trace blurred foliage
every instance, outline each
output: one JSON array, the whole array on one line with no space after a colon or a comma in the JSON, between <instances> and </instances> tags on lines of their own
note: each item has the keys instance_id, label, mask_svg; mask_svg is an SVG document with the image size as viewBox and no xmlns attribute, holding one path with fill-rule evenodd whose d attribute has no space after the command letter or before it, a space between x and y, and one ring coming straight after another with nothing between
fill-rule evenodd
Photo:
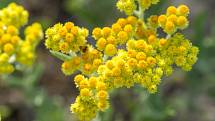
<instances>
[{"instance_id":1,"label":"blurred foliage","mask_svg":"<svg viewBox=\"0 0 215 121\"><path fill-rule=\"evenodd\" d=\"M19 0L0 0L0 9L6 6L10 3L13 2L17 2Z\"/></svg>"},{"instance_id":2,"label":"blurred foliage","mask_svg":"<svg viewBox=\"0 0 215 121\"><path fill-rule=\"evenodd\" d=\"M44 64L38 63L31 68L27 70L23 70L20 67L20 71L16 71L13 75L3 75L2 78L7 86L11 88L15 88L20 90L24 93L25 103L34 109L35 114L34 114L36 118L35 121L45 121L49 120L54 121L64 121L65 119L65 110L66 109L62 108L61 101L48 97L45 91L39 87L38 86L38 81L41 77L43 73L44 68ZM4 106L0 106L0 111L4 118L10 116L10 109L7 108L9 107L2 105Z\"/></svg>"},{"instance_id":3,"label":"blurred foliage","mask_svg":"<svg viewBox=\"0 0 215 121\"><path fill-rule=\"evenodd\" d=\"M117 11L116 7L114 6L116 1L114 0L77 0L66 0L64 4L65 6L66 11L72 14L73 15L77 16L78 20L79 20L85 24L89 29L95 26L103 26L107 24L107 22L109 22L113 20L113 19L117 17L116 15L119 14Z\"/></svg>"}]
</instances>

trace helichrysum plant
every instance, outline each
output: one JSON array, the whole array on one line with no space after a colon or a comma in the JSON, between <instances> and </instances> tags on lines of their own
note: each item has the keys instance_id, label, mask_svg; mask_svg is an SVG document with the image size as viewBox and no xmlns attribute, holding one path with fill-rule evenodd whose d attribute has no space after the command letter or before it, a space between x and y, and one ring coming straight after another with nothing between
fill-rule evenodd
<instances>
[{"instance_id":1,"label":"helichrysum plant","mask_svg":"<svg viewBox=\"0 0 215 121\"><path fill-rule=\"evenodd\" d=\"M22 39L20 35L21 31L20 32L21 28L22 27L28 23L28 20L29 14L23 7L18 5L14 3L10 3L7 7L0 10L0 74L10 74L16 70L16 68L21 66L23 67L27 67L32 65L36 57L35 51L36 47L40 41L43 37L42 26L38 23L33 23L32 25L28 26L24 29L24 33L25 37L23 38Z\"/></svg>"},{"instance_id":2,"label":"helichrysum plant","mask_svg":"<svg viewBox=\"0 0 215 121\"><path fill-rule=\"evenodd\" d=\"M76 75L74 79L75 86L80 90L80 94L71 106L71 112L76 114L81 121L89 121L96 117L97 111L105 111L109 105L109 91L116 88L126 87L129 88L135 85L140 85L148 90L149 93L153 93L157 92L157 87L161 82L162 77L171 75L175 67L179 67L186 71L190 71L197 60L197 56L199 51L197 47L193 46L190 40L186 39L182 33L176 31L186 29L189 25L188 16L190 12L188 7L186 5L172 6L168 7L165 14L159 15L152 15L146 19L144 15L145 11L154 4L158 4L159 0L118 0L116 4L117 8L129 16L126 18L120 18L109 27L95 27L90 35L94 38L96 45L88 44L87 39L89 35L89 31L85 28L76 26L71 21L64 24L59 23L46 30L46 40L45 44L52 54L64 61L62 65L62 70L65 75L70 75L77 71L83 72L82 74ZM166 35L162 36L158 33L158 29L161 29Z\"/></svg>"}]
</instances>

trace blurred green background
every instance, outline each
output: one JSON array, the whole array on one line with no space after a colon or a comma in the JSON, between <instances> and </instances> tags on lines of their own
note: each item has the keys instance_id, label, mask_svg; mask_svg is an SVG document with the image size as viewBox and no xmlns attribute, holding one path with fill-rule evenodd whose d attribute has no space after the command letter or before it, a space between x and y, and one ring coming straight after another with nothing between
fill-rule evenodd
<instances>
[{"instance_id":1,"label":"blurred green background","mask_svg":"<svg viewBox=\"0 0 215 121\"><path fill-rule=\"evenodd\" d=\"M163 79L162 83L159 87L159 92L153 95L149 94L142 88L138 86L130 89L119 89L111 92L111 108L104 113L100 113L94 121L215 121L215 7L215 0L161 0L162 2L148 10L146 16L153 14L159 14L165 11L167 6L172 5L186 4L191 8L190 22L190 26L187 30L183 32L187 38L192 40L193 44L200 48L199 60L194 66L192 71L187 73L177 69L171 77ZM76 121L75 116L69 113L70 104L74 102L75 97L79 94L73 82L73 76L65 77L61 71L61 61L51 56L42 41L38 49L38 60L35 66L29 71L24 73L23 76L13 76L0 79L0 111L3 121ZM58 22L73 21L76 25L83 26L92 30L93 27L109 26L120 17L125 15L118 12L115 6L116 0L0 0L0 9L6 6L11 2L15 2L24 6L30 13L30 23L37 21L42 23L44 30Z\"/></svg>"}]
</instances>

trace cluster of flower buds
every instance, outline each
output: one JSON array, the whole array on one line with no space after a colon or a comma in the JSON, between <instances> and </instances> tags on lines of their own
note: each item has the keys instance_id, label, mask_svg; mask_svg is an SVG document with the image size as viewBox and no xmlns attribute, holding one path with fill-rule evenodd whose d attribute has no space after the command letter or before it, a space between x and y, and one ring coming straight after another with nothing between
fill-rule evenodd
<instances>
[{"instance_id":1,"label":"cluster of flower buds","mask_svg":"<svg viewBox=\"0 0 215 121\"><path fill-rule=\"evenodd\" d=\"M64 61L62 65L62 70L66 75L70 75L79 70L82 73L74 77L74 81L81 94L76 98L75 103L71 105L71 111L77 115L81 121L89 121L95 117L98 111L105 111L109 105L109 96L108 92L113 89L124 87L130 88L136 84L138 84L145 88L151 93L157 92L157 88L163 77L171 75L175 67L179 67L188 72L196 62L199 49L196 47L180 33L176 33L178 29L182 30L186 28L189 23L187 18L189 13L189 8L185 5L181 5L177 7L172 6L168 7L166 14L158 15L152 15L145 19L143 14L150 6L159 2L159 0L118 0L116 5L119 10L124 12L129 16L126 18L120 18L110 27L96 27L92 32L92 37L95 41L95 45L87 44L88 30L73 25L73 23L69 22L65 24L57 24L50 28L46 32L46 47L50 50L52 54ZM158 29L162 29L167 36L160 36Z\"/></svg>"},{"instance_id":2,"label":"cluster of flower buds","mask_svg":"<svg viewBox=\"0 0 215 121\"><path fill-rule=\"evenodd\" d=\"M21 38L20 33L20 28L28 23L28 13L23 7L18 5L14 3L10 3L7 7L0 10L0 74L9 74L13 72L16 68L17 65L30 66L32 65L35 60L36 56L35 51L36 47L40 41L43 37L42 27L39 23L35 23L30 26L27 26L24 32L25 36L25 38Z\"/></svg>"}]
</instances>

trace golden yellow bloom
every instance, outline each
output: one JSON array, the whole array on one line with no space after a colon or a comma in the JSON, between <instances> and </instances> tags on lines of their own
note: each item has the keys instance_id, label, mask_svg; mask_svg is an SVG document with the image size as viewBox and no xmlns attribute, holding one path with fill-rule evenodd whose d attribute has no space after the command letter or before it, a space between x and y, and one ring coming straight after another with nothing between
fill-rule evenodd
<instances>
[{"instance_id":1,"label":"golden yellow bloom","mask_svg":"<svg viewBox=\"0 0 215 121\"><path fill-rule=\"evenodd\" d=\"M110 44L111 44L115 45L117 42L116 38L113 36L109 36L107 39L107 43Z\"/></svg>"},{"instance_id":2,"label":"golden yellow bloom","mask_svg":"<svg viewBox=\"0 0 215 121\"><path fill-rule=\"evenodd\" d=\"M115 24L112 25L112 28L113 32L117 33L122 30L122 29L120 25L120 24L115 23Z\"/></svg>"},{"instance_id":3,"label":"golden yellow bloom","mask_svg":"<svg viewBox=\"0 0 215 121\"><path fill-rule=\"evenodd\" d=\"M174 23L171 21L167 21L167 23L166 23L164 31L169 34L173 34L174 33L176 29Z\"/></svg>"},{"instance_id":4,"label":"golden yellow bloom","mask_svg":"<svg viewBox=\"0 0 215 121\"><path fill-rule=\"evenodd\" d=\"M133 58L130 58L128 61L128 65L133 68L135 68L137 65L137 60Z\"/></svg>"},{"instance_id":5,"label":"golden yellow bloom","mask_svg":"<svg viewBox=\"0 0 215 121\"><path fill-rule=\"evenodd\" d=\"M105 83L103 82L99 82L101 81L97 82L97 88L96 86L97 90L106 90L106 88L107 88Z\"/></svg>"},{"instance_id":6,"label":"golden yellow bloom","mask_svg":"<svg viewBox=\"0 0 215 121\"><path fill-rule=\"evenodd\" d=\"M111 33L111 28L107 27L105 27L102 29L102 33L104 37L106 37L110 35Z\"/></svg>"},{"instance_id":7,"label":"golden yellow bloom","mask_svg":"<svg viewBox=\"0 0 215 121\"><path fill-rule=\"evenodd\" d=\"M167 17L167 21L170 21L174 23L175 24L177 24L177 19L178 19L176 15L172 14L174 15L171 15Z\"/></svg>"},{"instance_id":8,"label":"golden yellow bloom","mask_svg":"<svg viewBox=\"0 0 215 121\"><path fill-rule=\"evenodd\" d=\"M14 49L14 46L12 44L8 43L6 44L5 44L3 49L4 51L4 52L9 54L13 53Z\"/></svg>"},{"instance_id":9,"label":"golden yellow bloom","mask_svg":"<svg viewBox=\"0 0 215 121\"><path fill-rule=\"evenodd\" d=\"M122 44L126 42L129 38L128 39L128 34L124 31L120 31L117 36L118 36L120 43L122 43Z\"/></svg>"},{"instance_id":10,"label":"golden yellow bloom","mask_svg":"<svg viewBox=\"0 0 215 121\"><path fill-rule=\"evenodd\" d=\"M147 63L151 66L154 66L156 63L156 59L152 57L148 57L147 59Z\"/></svg>"},{"instance_id":11,"label":"golden yellow bloom","mask_svg":"<svg viewBox=\"0 0 215 121\"><path fill-rule=\"evenodd\" d=\"M107 101L105 102L99 102L98 104L98 108L102 111L106 110L108 107L108 102Z\"/></svg>"},{"instance_id":12,"label":"golden yellow bloom","mask_svg":"<svg viewBox=\"0 0 215 121\"><path fill-rule=\"evenodd\" d=\"M163 46L166 44L167 40L163 38L161 39L160 40L160 45Z\"/></svg>"},{"instance_id":13,"label":"golden yellow bloom","mask_svg":"<svg viewBox=\"0 0 215 121\"><path fill-rule=\"evenodd\" d=\"M188 22L187 18L183 16L179 16L177 20L177 24L179 27L179 28L183 29L187 27L188 26Z\"/></svg>"},{"instance_id":14,"label":"golden yellow bloom","mask_svg":"<svg viewBox=\"0 0 215 121\"><path fill-rule=\"evenodd\" d=\"M84 97L88 97L91 96L91 93L89 89L85 88L83 88L82 90L81 88L80 95Z\"/></svg>"},{"instance_id":15,"label":"golden yellow bloom","mask_svg":"<svg viewBox=\"0 0 215 121\"><path fill-rule=\"evenodd\" d=\"M165 26L165 25L167 21L167 19L166 15L160 15L158 18L158 22L160 25L161 26Z\"/></svg>"},{"instance_id":16,"label":"golden yellow bloom","mask_svg":"<svg viewBox=\"0 0 215 121\"><path fill-rule=\"evenodd\" d=\"M80 85L80 82L84 80L85 79L83 75L76 75L74 79L76 85Z\"/></svg>"},{"instance_id":17,"label":"golden yellow bloom","mask_svg":"<svg viewBox=\"0 0 215 121\"><path fill-rule=\"evenodd\" d=\"M118 24L122 27L123 27L127 24L127 20L123 18L119 18L116 24Z\"/></svg>"},{"instance_id":18,"label":"golden yellow bloom","mask_svg":"<svg viewBox=\"0 0 215 121\"><path fill-rule=\"evenodd\" d=\"M177 11L178 15L187 16L189 14L189 10L188 6L184 5L180 5L179 7L178 5Z\"/></svg>"},{"instance_id":19,"label":"golden yellow bloom","mask_svg":"<svg viewBox=\"0 0 215 121\"><path fill-rule=\"evenodd\" d=\"M128 24L124 27L124 31L127 33L131 33L133 29L132 25Z\"/></svg>"},{"instance_id":20,"label":"golden yellow bloom","mask_svg":"<svg viewBox=\"0 0 215 121\"><path fill-rule=\"evenodd\" d=\"M177 14L177 8L175 6L171 6L167 8L167 13L166 11L167 15L170 15L175 14L173 15Z\"/></svg>"},{"instance_id":21,"label":"golden yellow bloom","mask_svg":"<svg viewBox=\"0 0 215 121\"><path fill-rule=\"evenodd\" d=\"M80 89L88 88L89 87L88 80L85 79L81 81L79 85Z\"/></svg>"},{"instance_id":22,"label":"golden yellow bloom","mask_svg":"<svg viewBox=\"0 0 215 121\"><path fill-rule=\"evenodd\" d=\"M105 48L105 53L106 55L111 56L115 55L117 52L117 48L112 44L108 44Z\"/></svg>"},{"instance_id":23,"label":"golden yellow bloom","mask_svg":"<svg viewBox=\"0 0 215 121\"><path fill-rule=\"evenodd\" d=\"M96 88L97 82L97 78L95 77L90 77L89 80L89 86L92 88Z\"/></svg>"},{"instance_id":24,"label":"golden yellow bloom","mask_svg":"<svg viewBox=\"0 0 215 121\"><path fill-rule=\"evenodd\" d=\"M140 60L138 64L138 67L142 69L145 69L148 65L146 61L142 60Z\"/></svg>"},{"instance_id":25,"label":"golden yellow bloom","mask_svg":"<svg viewBox=\"0 0 215 121\"><path fill-rule=\"evenodd\" d=\"M155 43L157 39L155 35L150 35L148 38L148 42L151 44Z\"/></svg>"},{"instance_id":26,"label":"golden yellow bloom","mask_svg":"<svg viewBox=\"0 0 215 121\"><path fill-rule=\"evenodd\" d=\"M133 25L134 26L137 22L137 18L133 16L128 16L127 21L127 23Z\"/></svg>"},{"instance_id":27,"label":"golden yellow bloom","mask_svg":"<svg viewBox=\"0 0 215 121\"><path fill-rule=\"evenodd\" d=\"M139 60L145 60L146 58L146 54L143 52L138 52L136 56L136 59Z\"/></svg>"},{"instance_id":28,"label":"golden yellow bloom","mask_svg":"<svg viewBox=\"0 0 215 121\"><path fill-rule=\"evenodd\" d=\"M134 0L118 0L117 4L116 5L119 10L124 12L128 15L131 15L134 11L136 9L136 5Z\"/></svg>"},{"instance_id":29,"label":"golden yellow bloom","mask_svg":"<svg viewBox=\"0 0 215 121\"><path fill-rule=\"evenodd\" d=\"M102 90L98 92L97 95L98 99L101 101L105 101L108 97L108 93L106 91Z\"/></svg>"},{"instance_id":30,"label":"golden yellow bloom","mask_svg":"<svg viewBox=\"0 0 215 121\"><path fill-rule=\"evenodd\" d=\"M96 46L97 46L99 50L104 50L106 46L107 42L106 39L102 38L101 38L97 41Z\"/></svg>"}]
</instances>

